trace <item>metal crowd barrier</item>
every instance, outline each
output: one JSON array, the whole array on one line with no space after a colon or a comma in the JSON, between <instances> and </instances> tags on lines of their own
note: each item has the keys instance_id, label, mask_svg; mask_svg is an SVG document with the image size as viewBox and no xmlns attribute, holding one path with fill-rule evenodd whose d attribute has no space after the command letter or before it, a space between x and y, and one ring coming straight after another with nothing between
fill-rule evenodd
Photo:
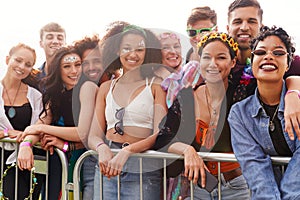
<instances>
[{"instance_id":1,"label":"metal crowd barrier","mask_svg":"<svg viewBox=\"0 0 300 200\"><path fill-rule=\"evenodd\" d=\"M166 164L168 159L183 159L183 156L179 156L175 154L158 152L156 151L147 151L143 153L139 153L132 155L141 158L158 158L163 159L163 199L166 200L167 198L167 185L166 168ZM237 162L236 158L235 158L234 154L222 153L216 153L198 152L199 156L201 156L204 161L214 161L218 162L218 181L219 179L218 188L218 199L221 200L221 181L220 162ZM74 194L74 200L80 200L80 173L82 165L84 161L87 157L92 155L94 156L98 156L97 151L89 150L80 156L75 165L73 174ZM289 163L290 157L271 157L273 164L285 165ZM191 194L191 200L194 200L193 193L193 184L191 180L190 184ZM120 149L112 149L113 153L117 153ZM101 188L100 191L100 199L102 200L103 196ZM140 192L142 195L142 188L140 185ZM102 179L100 179L100 184L102 183ZM142 173L139 174L142 176ZM95 169L90 169L93 170Z\"/></svg>"},{"instance_id":2,"label":"metal crowd barrier","mask_svg":"<svg viewBox=\"0 0 300 200\"><path fill-rule=\"evenodd\" d=\"M80 156L75 165L73 175L73 183L68 183L68 161L64 153L60 149L55 148L55 152L56 151L61 161L62 167L62 178L61 182L62 188L62 200L69 200L69 191L73 189L74 200L80 200L80 174L82 165L85 160L89 156L98 156L97 152L92 150L87 151ZM163 199L166 200L167 198L167 180L166 175L167 159L183 159L183 157L175 154L158 152L156 151L147 151L143 153L138 153L131 156L139 157L141 162L143 158L156 158L163 159ZM219 153L215 153L199 152L198 154L206 161L214 161L218 162L219 167L220 166L220 162L238 162L233 154ZM4 143L7 142L12 143L16 143L15 140L5 138L0 140L1 154L1 179L4 171ZM285 165L289 163L290 157L271 157L273 164ZM35 158L35 165L40 165L48 166L49 152L47 152L45 159L41 158ZM36 173L46 175L46 195L47 193L52 191L48 191L48 168L44 171L41 170L36 166ZM219 199L221 199L221 178L220 167L219 168L218 175L219 182L218 186L219 190ZM193 200L193 184L191 180L190 184L191 194L191 200ZM16 176L15 189L15 199L17 199L17 178ZM117 153L120 149L112 149L113 153ZM142 187L140 187L140 194L143 194ZM100 199L102 199L102 191L100 191ZM47 195L45 196L46 200L48 199ZM95 170L94 168L90 170ZM142 176L142 173L139 174Z\"/></svg>"},{"instance_id":3,"label":"metal crowd barrier","mask_svg":"<svg viewBox=\"0 0 300 200\"><path fill-rule=\"evenodd\" d=\"M61 199L64 200L69 200L68 191L73 189L72 184L73 183L68 183L68 161L66 155L60 150L56 148L54 148L58 155L60 159L62 166L62 174L61 187L62 195ZM48 191L48 175L49 177L48 171L49 151L46 152L46 157L40 156L35 156L34 159L36 171L35 173L38 174L44 174L46 177L45 194L45 200L48 200L48 196L47 194L52 191ZM4 171L4 163L5 165L4 156L4 143L16 143L15 139L5 138L0 140L1 154L1 179L2 179ZM15 199L17 199L18 183L18 178L17 167L16 169L15 190ZM18 144L17 149L18 150L19 149L19 145ZM35 146L38 147L38 145ZM3 190L3 188L0 189Z\"/></svg>"}]
</instances>

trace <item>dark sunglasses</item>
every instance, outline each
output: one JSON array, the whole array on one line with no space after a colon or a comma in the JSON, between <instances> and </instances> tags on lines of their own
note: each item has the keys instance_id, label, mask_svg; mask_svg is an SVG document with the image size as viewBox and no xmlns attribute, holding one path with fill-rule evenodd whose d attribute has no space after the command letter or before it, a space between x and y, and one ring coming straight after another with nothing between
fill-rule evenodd
<instances>
[{"instance_id":1,"label":"dark sunglasses","mask_svg":"<svg viewBox=\"0 0 300 200\"><path fill-rule=\"evenodd\" d=\"M115 117L118 121L119 120L115 125L114 127L115 129L115 133L113 134L118 133L119 135L123 135L124 134L123 125L123 119L125 111L125 108L123 107L121 108L116 110Z\"/></svg>"},{"instance_id":2,"label":"dark sunglasses","mask_svg":"<svg viewBox=\"0 0 300 200\"><path fill-rule=\"evenodd\" d=\"M276 50L270 51L269 52L271 52L273 56L280 57L278 56L283 56L287 54L288 54L285 50L277 49ZM263 56L267 54L268 52L269 51L267 51L263 49L257 49L253 51L252 50L252 54L256 55L257 56Z\"/></svg>"},{"instance_id":3,"label":"dark sunglasses","mask_svg":"<svg viewBox=\"0 0 300 200\"><path fill-rule=\"evenodd\" d=\"M188 29L186 30L189 37L193 37L199 34L203 34L211 31L215 29L216 27L216 25L210 28L194 29Z\"/></svg>"}]
</instances>

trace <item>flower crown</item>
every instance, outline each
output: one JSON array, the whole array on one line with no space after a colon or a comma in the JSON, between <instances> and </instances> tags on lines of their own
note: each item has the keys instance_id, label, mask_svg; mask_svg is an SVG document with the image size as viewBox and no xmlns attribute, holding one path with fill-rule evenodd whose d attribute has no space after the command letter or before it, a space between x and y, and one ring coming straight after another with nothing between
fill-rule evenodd
<instances>
[{"instance_id":1,"label":"flower crown","mask_svg":"<svg viewBox=\"0 0 300 200\"><path fill-rule=\"evenodd\" d=\"M231 37L227 35L229 34L216 32L211 32L211 33L204 35L201 40L197 45L198 47L199 48L204 45L207 41L217 38L224 42L227 42L230 48L232 48L236 55L237 53L238 47L238 43L234 41L235 40Z\"/></svg>"}]
</instances>

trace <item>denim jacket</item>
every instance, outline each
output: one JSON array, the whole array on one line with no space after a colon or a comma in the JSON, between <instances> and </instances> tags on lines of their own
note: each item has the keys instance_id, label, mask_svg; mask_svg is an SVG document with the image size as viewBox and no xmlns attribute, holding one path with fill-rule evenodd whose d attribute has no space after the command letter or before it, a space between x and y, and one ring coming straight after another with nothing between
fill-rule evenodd
<instances>
[{"instance_id":1,"label":"denim jacket","mask_svg":"<svg viewBox=\"0 0 300 200\"><path fill-rule=\"evenodd\" d=\"M282 133L289 147L293 154L283 178L277 176L276 171L273 167L270 156L276 156L278 155L274 147L270 136L268 127L270 118L266 113L259 101L257 88L256 87L255 94L233 105L230 111L228 119L230 125L233 150L237 159L241 166L243 174L252 192L252 199L285 199L285 196L290 195L300 190L300 181L296 183L291 181L296 179L296 176L300 176L300 156L295 154L299 154L298 142L296 135L294 141L289 139L287 132ZM285 130L284 111L284 97L286 93L286 87L284 82L282 89L279 108L277 116L280 121L282 126L282 130Z\"/></svg>"}]
</instances>

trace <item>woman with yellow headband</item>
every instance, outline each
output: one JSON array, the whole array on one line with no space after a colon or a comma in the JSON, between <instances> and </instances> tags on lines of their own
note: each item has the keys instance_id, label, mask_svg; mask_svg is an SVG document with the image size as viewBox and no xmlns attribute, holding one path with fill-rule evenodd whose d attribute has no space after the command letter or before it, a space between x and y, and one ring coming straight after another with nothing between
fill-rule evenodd
<instances>
[{"instance_id":1,"label":"woman with yellow headband","mask_svg":"<svg viewBox=\"0 0 300 200\"><path fill-rule=\"evenodd\" d=\"M194 183L194 199L214 199L218 198L218 188L216 184L209 188L208 182L216 182L211 174L217 177L218 169L217 162L205 162L198 156L197 151L210 152L208 151L227 153L233 153L230 140L230 130L226 118L230 107L232 103L230 99L232 96L234 86L228 80L228 76L236 61L236 57L238 46L236 42L225 33L214 32L204 36L198 44L201 70L201 74L205 80L205 85L202 85L195 90L193 100L181 100L184 122L191 118L190 125L186 124L182 125L177 133L176 138L168 147L169 152L178 154L184 156L184 165L183 172L185 176ZM250 199L250 194L246 182L242 174L238 163L230 162L221 162L221 187L222 199ZM194 135L188 135L186 129L191 129L190 126L195 126ZM188 143L187 137L194 138L194 142ZM190 110L194 109L194 115L188 113L184 110ZM205 171L210 172L210 174L206 173Z\"/></svg>"}]
</instances>

